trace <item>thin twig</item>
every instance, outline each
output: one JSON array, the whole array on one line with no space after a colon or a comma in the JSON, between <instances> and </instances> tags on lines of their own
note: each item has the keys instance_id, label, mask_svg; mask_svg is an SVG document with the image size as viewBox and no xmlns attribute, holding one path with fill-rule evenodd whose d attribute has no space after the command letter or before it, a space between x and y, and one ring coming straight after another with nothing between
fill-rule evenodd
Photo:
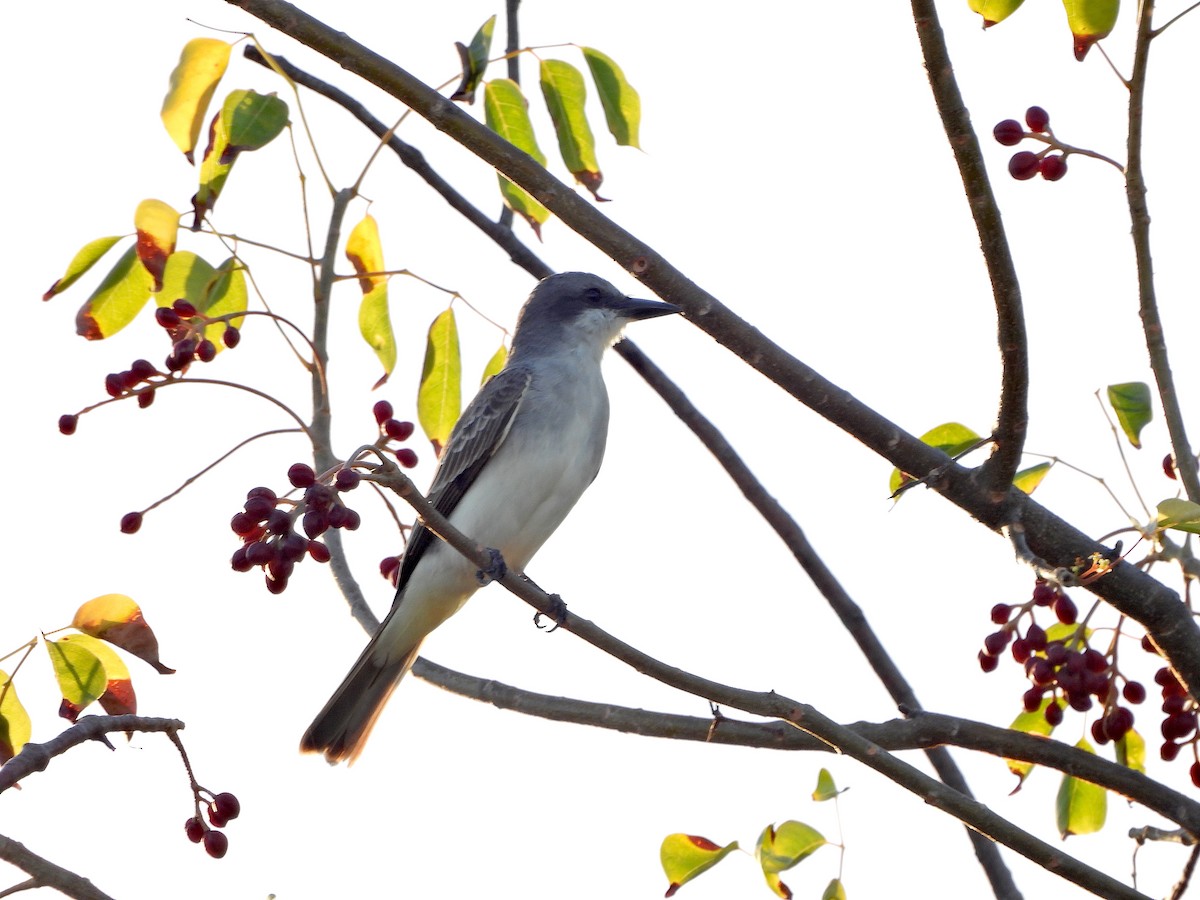
<instances>
[{"instance_id":1,"label":"thin twig","mask_svg":"<svg viewBox=\"0 0 1200 900\"><path fill-rule=\"evenodd\" d=\"M0 835L0 858L32 876L30 880L14 886L2 893L8 895L18 890L36 887L48 887L77 900L114 900L94 885L91 881L34 853L20 843L4 835Z\"/></svg>"}]
</instances>

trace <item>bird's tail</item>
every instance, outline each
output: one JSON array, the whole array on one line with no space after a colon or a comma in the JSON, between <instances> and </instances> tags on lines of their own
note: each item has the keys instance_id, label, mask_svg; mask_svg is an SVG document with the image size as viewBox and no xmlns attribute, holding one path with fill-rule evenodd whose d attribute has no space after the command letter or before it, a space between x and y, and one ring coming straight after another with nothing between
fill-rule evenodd
<instances>
[{"instance_id":1,"label":"bird's tail","mask_svg":"<svg viewBox=\"0 0 1200 900\"><path fill-rule=\"evenodd\" d=\"M347 676L303 735L300 746L301 752L320 752L331 765L346 761L352 764L361 752L378 717L392 692L417 658L420 647L420 641L402 656L391 655L384 661L377 659L376 641L371 641Z\"/></svg>"}]
</instances>

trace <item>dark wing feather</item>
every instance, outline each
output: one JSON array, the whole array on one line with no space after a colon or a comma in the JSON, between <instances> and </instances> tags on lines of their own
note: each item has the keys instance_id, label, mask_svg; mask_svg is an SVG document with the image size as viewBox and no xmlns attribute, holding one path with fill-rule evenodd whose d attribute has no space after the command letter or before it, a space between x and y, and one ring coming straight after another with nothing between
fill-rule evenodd
<instances>
[{"instance_id":1,"label":"dark wing feather","mask_svg":"<svg viewBox=\"0 0 1200 900\"><path fill-rule=\"evenodd\" d=\"M531 380L531 372L523 366L509 366L488 381L460 417L448 440L427 496L435 508L443 515L449 517L467 490L479 475L505 438ZM408 580L424 552L436 538L419 520L411 531L399 572L396 604L400 601Z\"/></svg>"}]
</instances>

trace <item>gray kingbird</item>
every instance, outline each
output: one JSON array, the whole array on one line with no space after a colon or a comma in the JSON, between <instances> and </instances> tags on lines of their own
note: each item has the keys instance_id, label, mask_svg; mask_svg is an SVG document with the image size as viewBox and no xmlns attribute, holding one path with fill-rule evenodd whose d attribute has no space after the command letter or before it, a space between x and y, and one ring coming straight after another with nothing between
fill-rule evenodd
<instances>
[{"instance_id":1,"label":"gray kingbird","mask_svg":"<svg viewBox=\"0 0 1200 900\"><path fill-rule=\"evenodd\" d=\"M564 519L597 474L605 451L610 406L600 367L604 351L618 339L625 323L682 311L672 304L626 297L605 280L584 272L550 275L536 286L519 314L506 366L484 385L459 419L443 451L427 498L454 525L481 545L498 550L509 568L521 571ZM399 570L397 592L392 608L353 667L301 739L302 751L321 752L330 763L356 760L389 696L415 661L424 638L463 606L480 586L476 567L417 522L410 534Z\"/></svg>"}]
</instances>

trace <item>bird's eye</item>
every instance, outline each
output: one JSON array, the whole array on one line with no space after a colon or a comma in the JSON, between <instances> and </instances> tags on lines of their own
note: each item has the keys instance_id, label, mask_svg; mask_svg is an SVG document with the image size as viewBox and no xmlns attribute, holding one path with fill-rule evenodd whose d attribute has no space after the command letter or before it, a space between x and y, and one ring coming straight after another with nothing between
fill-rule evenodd
<instances>
[{"instance_id":1,"label":"bird's eye","mask_svg":"<svg viewBox=\"0 0 1200 900\"><path fill-rule=\"evenodd\" d=\"M601 290L595 287L590 287L585 293L585 297L588 303L595 305L599 305L601 300L602 295Z\"/></svg>"}]
</instances>

